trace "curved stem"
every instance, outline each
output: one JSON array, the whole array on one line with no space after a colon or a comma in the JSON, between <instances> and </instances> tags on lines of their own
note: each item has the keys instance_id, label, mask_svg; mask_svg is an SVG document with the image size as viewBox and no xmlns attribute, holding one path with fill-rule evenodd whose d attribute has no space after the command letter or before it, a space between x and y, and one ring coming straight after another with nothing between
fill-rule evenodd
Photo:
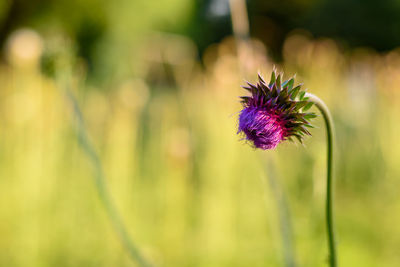
<instances>
[{"instance_id":1,"label":"curved stem","mask_svg":"<svg viewBox=\"0 0 400 267\"><path fill-rule=\"evenodd\" d=\"M306 96L314 103L321 113L324 119L327 135L327 173L326 196L326 213L327 233L328 237L329 257L329 262L331 267L337 267L337 259L335 241L335 236L333 216L333 197L332 190L333 192L332 179L332 173L333 151L333 121L330 113L328 108L324 102L319 98L313 94L307 93Z\"/></svg>"},{"instance_id":2,"label":"curved stem","mask_svg":"<svg viewBox=\"0 0 400 267\"><path fill-rule=\"evenodd\" d=\"M100 199L104 206L113 226L119 237L121 242L128 252L132 260L137 262L139 267L151 267L152 265L147 262L133 242L114 203L109 190L107 184L100 159L88 137L82 114L77 101L69 88L68 82L64 79L60 81L60 88L63 88L72 105L74 114L77 120L77 131L80 145L93 165L95 170L95 183Z\"/></svg>"}]
</instances>

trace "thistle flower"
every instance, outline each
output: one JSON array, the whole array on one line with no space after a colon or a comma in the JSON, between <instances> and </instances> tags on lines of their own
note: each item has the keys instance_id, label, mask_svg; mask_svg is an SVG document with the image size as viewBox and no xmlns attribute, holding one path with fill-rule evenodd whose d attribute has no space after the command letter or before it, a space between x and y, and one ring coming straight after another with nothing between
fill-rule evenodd
<instances>
[{"instance_id":1,"label":"thistle flower","mask_svg":"<svg viewBox=\"0 0 400 267\"><path fill-rule=\"evenodd\" d=\"M327 168L326 199L326 219L329 254L329 263L331 267L337 267L337 257L335 241L334 221L333 214L333 188L332 184L333 154L333 121L328 108L324 102L316 96L301 90L301 85L294 87L294 78L282 82L282 74L277 75L274 69L268 86L260 75L258 75L259 81L256 85L250 83L243 87L251 93L251 96L245 96L241 97L243 106L239 116L239 122L238 133L243 133L246 139L253 143L256 148L267 149L273 149L282 141L296 137L302 144L304 136L311 135L307 128L311 126L308 120L316 117L316 113L306 113L306 111L314 105L320 111L325 122L327 141Z\"/></svg>"},{"instance_id":2,"label":"thistle flower","mask_svg":"<svg viewBox=\"0 0 400 267\"><path fill-rule=\"evenodd\" d=\"M258 74L259 82L255 85L248 82L243 88L250 92L252 96L241 96L243 108L239 116L239 123L238 132L244 135L245 139L250 141L256 148L260 148L264 150L274 148L281 142L285 140L293 141L293 137L297 139L302 144L304 136L311 135L307 128L312 126L308 120L316 117L316 113L304 113L313 106L313 101L308 101L308 97L305 97L305 91L301 91L301 84L294 87L294 77L282 82L282 74L277 75L275 70L273 70L269 84L266 83L262 77Z\"/></svg>"}]
</instances>

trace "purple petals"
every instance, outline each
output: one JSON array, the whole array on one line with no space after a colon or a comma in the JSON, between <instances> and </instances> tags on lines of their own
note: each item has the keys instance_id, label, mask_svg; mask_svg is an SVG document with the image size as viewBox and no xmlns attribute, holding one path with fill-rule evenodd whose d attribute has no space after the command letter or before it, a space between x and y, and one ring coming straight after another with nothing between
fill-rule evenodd
<instances>
[{"instance_id":1,"label":"purple petals","mask_svg":"<svg viewBox=\"0 0 400 267\"><path fill-rule=\"evenodd\" d=\"M239 117L239 132L243 132L245 135L247 140L252 141L256 148L260 148L264 150L269 149L273 149L284 139L285 131L280 120L279 116L275 114L271 111L269 111L255 107L247 107L242 110Z\"/></svg>"}]
</instances>

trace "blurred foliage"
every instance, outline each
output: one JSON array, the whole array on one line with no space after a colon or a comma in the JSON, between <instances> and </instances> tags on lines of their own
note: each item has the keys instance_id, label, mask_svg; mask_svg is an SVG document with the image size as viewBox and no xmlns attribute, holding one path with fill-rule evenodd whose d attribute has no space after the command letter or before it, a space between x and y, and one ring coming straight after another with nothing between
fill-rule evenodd
<instances>
[{"instance_id":1,"label":"blurred foliage","mask_svg":"<svg viewBox=\"0 0 400 267\"><path fill-rule=\"evenodd\" d=\"M218 42L231 33L231 26L229 8L229 0L195 0L191 1L173 0L158 1L156 5L142 1L117 0L110 2L102 0L75 0L71 1L37 0L3 0L0 4L0 44L10 32L20 26L30 26L44 32L61 30L65 32L75 41L80 55L86 58L91 67L108 65L120 58L115 51L104 51L110 42L119 47L119 51L124 54L128 51L122 46L127 41L137 39L149 29L166 31L186 35L196 42L201 55L210 44ZM381 51L387 51L400 45L400 19L397 15L400 11L400 2L396 0L376 1L343 0L339 1L327 0L275 0L271 1L257 0L247 0L251 29L251 34L265 43L275 59L282 60L282 45L287 35L294 29L301 28L308 30L315 36L340 39L343 45L354 47L359 46L369 46ZM107 61L100 64L94 63L98 54L111 55ZM99 70L98 77L103 77L104 72L112 72L113 66L106 70Z\"/></svg>"},{"instance_id":2,"label":"blurred foliage","mask_svg":"<svg viewBox=\"0 0 400 267\"><path fill-rule=\"evenodd\" d=\"M41 32L44 36L51 37L55 35L60 35L68 38L74 44L79 56L84 58L93 81L107 82L109 77L127 75L122 70L139 67L134 63L137 56L135 47L141 39L146 38L150 30L165 29L174 29L178 31L190 15L191 3L183 0L163 0L157 2L157 7L146 1L139 1L117 0L112 2L100 0L88 0L82 1L78 0L68 1L34 0L10 0L9 5L5 5L3 22L0 26L0 42L4 43L5 39L12 31L21 27L31 27ZM116 68L116 64L122 63L129 64L123 68ZM125 60L127 55L131 57L129 61Z\"/></svg>"},{"instance_id":3,"label":"blurred foliage","mask_svg":"<svg viewBox=\"0 0 400 267\"><path fill-rule=\"evenodd\" d=\"M200 28L202 17L196 13L207 2L191 2L182 0L142 1L15 1L0 1L3 45L0 75L0 266L131 266L130 259L118 241L95 191L92 167L79 147L71 107L54 76L56 72L70 76L71 89L80 103L90 136L98 151L116 203L134 239L147 258L159 266L284 266L279 217L280 211L271 183L265 182L271 166L275 166L276 182L286 194L293 230L294 254L299 266L323 266L327 254L324 221L325 133L320 117L305 146L288 143L281 144L276 151L258 152L243 143L237 135L237 113L240 108L238 95L243 95L243 78L254 82L258 71L267 76L274 65L270 51L274 48L257 39L249 40L248 46L239 48L232 37L218 37L217 26L207 25L209 32ZM310 91L325 100L332 111L336 125L336 206L339 260L343 266L397 266L399 262L400 230L395 223L399 221L400 149L398 141L400 108L400 53L397 48L380 54L371 48L349 48L332 39L315 37L307 30L296 30L281 36L282 63L277 67L286 71L287 77L295 73ZM259 35L272 40L279 35L253 20L251 27ZM304 16L311 7L324 4L295 1L291 17L295 14L295 7L300 6ZM287 31L294 25L283 20L271 23ZM205 34L202 54L196 42L197 34ZM247 49L244 63L238 55L238 50ZM67 58L59 64L55 63L60 54ZM249 2L250 14L254 11L256 2ZM266 8L271 9L280 7L271 1ZM65 74L66 66L74 70Z\"/></svg>"},{"instance_id":4,"label":"blurred foliage","mask_svg":"<svg viewBox=\"0 0 400 267\"><path fill-rule=\"evenodd\" d=\"M281 59L281 51L282 45L288 33L294 29L299 28L306 29L315 36L334 38L340 40L342 45L353 47L362 46L368 46L380 51L386 51L394 48L400 45L400 33L399 29L400 21L398 14L400 11L400 2L396 0L377 1L373 0L364 1L354 0L287 0L283 1L275 0L271 1L255 0L248 0L250 20L252 27L252 32L254 36L264 41L276 57Z\"/></svg>"},{"instance_id":5,"label":"blurred foliage","mask_svg":"<svg viewBox=\"0 0 400 267\"><path fill-rule=\"evenodd\" d=\"M367 46L372 47L380 51L390 50L400 45L400 34L399 30L400 22L400 18L398 15L400 11L400 2L396 0L377 1L371 0L364 1L352 0L350 1L346 0L334 1L326 0L313 7L309 15L305 18L304 23L300 25L308 29L317 36L325 36L333 38L339 38L352 47L359 46Z\"/></svg>"}]
</instances>

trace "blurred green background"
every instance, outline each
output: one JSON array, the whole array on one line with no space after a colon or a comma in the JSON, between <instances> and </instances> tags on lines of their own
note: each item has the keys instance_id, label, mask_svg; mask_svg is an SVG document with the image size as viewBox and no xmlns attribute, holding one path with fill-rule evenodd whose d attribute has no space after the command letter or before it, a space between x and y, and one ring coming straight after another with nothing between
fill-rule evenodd
<instances>
[{"instance_id":1,"label":"blurred green background","mask_svg":"<svg viewBox=\"0 0 400 267\"><path fill-rule=\"evenodd\" d=\"M298 266L326 266L327 252L324 219L325 177L325 130L320 117L316 119L312 137L307 139L305 146L282 142L275 151L255 151L237 136L237 113L240 109L238 96L246 93L240 87L246 79L254 82L259 70L267 79L274 65L285 72L287 78L297 72L297 80L325 101L331 109L336 126L335 177L336 181L335 204L339 259L340 266L400 266L400 201L399 197L400 179L400 90L400 1L263 0L209 0L205 1L171 0L114 0L0 0L0 266L134 266L115 233L99 198L94 184L92 164L78 143L76 116L64 89L68 88L76 97L83 114L89 136L101 160L111 193L130 233L145 257L156 266L290 266L284 256L292 254Z\"/></svg>"}]
</instances>

